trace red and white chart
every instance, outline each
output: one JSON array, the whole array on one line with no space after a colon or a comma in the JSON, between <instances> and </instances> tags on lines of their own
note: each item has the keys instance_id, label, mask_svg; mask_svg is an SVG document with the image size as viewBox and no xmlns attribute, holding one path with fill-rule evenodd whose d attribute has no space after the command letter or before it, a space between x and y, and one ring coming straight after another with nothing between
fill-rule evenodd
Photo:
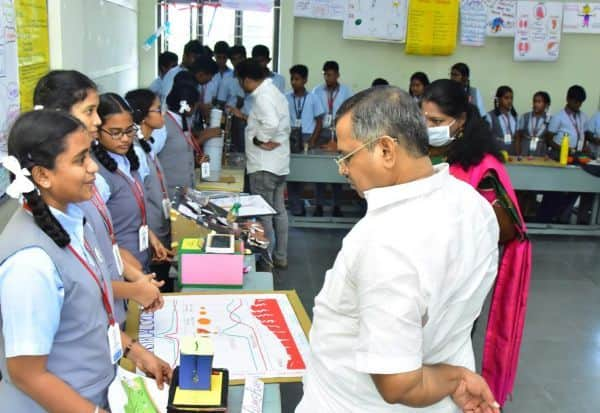
<instances>
[{"instance_id":1,"label":"red and white chart","mask_svg":"<svg viewBox=\"0 0 600 413\"><path fill-rule=\"evenodd\" d=\"M279 293L261 294L187 295L165 296L165 306L154 314L142 313L140 318L139 341L143 346L165 360L173 367L179 364L180 339L184 336L198 334L210 334L213 338L215 353L213 365L217 368L228 368L230 380L243 379L249 375L265 378L277 378L300 377L304 374L309 347L307 338L286 295Z\"/></svg>"}]
</instances>

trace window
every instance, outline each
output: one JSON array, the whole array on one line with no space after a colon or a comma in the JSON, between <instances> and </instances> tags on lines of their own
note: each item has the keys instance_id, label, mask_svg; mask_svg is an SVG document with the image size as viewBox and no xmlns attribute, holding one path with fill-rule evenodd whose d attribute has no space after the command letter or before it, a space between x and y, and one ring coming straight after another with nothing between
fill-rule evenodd
<instances>
[{"instance_id":1,"label":"window","mask_svg":"<svg viewBox=\"0 0 600 413\"><path fill-rule=\"evenodd\" d=\"M274 1L275 6L270 12L242 11L218 7L208 4L203 5L199 2L181 0L179 1L158 1L159 22L171 21L171 36L161 38L160 51L168 50L174 52L181 58L184 46L189 40L197 38L212 49L217 41L224 40L230 45L239 44L244 45L249 55L254 46L258 44L264 44L270 49L273 60L272 65L276 66L278 42L278 37L275 32L279 26L275 24L275 18L279 19L278 0Z\"/></svg>"}]
</instances>

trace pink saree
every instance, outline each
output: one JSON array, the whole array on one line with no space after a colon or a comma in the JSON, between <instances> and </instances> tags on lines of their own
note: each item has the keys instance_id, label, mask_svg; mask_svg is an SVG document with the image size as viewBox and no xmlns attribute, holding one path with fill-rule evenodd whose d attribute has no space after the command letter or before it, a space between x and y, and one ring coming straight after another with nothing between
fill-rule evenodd
<instances>
[{"instance_id":1,"label":"pink saree","mask_svg":"<svg viewBox=\"0 0 600 413\"><path fill-rule=\"evenodd\" d=\"M482 365L482 374L500 405L504 405L507 397L513 390L517 369L520 349L525 320L531 270L531 244L526 235L526 229L516 196L505 168L497 159L487 154L480 163L466 171L458 164L450 166L450 171L453 176L468 183L476 188L489 171L493 171L510 199L519 218L517 226L518 237L505 244L493 293L485 337Z\"/></svg>"}]
</instances>

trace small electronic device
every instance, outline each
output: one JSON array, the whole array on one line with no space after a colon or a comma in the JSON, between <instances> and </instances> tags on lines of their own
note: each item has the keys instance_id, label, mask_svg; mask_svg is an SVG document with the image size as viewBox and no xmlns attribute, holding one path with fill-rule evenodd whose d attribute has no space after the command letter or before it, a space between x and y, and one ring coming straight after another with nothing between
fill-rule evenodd
<instances>
[{"instance_id":1,"label":"small electronic device","mask_svg":"<svg viewBox=\"0 0 600 413\"><path fill-rule=\"evenodd\" d=\"M230 234L210 234L207 236L207 240L205 251L207 253L234 254L235 250L235 242L234 235Z\"/></svg>"}]
</instances>

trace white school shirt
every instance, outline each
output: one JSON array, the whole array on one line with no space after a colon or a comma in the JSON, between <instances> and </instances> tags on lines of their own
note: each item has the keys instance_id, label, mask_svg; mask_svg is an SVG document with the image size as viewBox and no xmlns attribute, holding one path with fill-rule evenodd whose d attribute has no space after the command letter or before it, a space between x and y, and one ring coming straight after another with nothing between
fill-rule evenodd
<instances>
[{"instance_id":1,"label":"white school shirt","mask_svg":"<svg viewBox=\"0 0 600 413\"><path fill-rule=\"evenodd\" d=\"M232 76L224 79L221 84L218 91L217 100L224 102L229 106L236 107L238 97L244 98L245 94L240 85L237 77Z\"/></svg>"},{"instance_id":2,"label":"white school shirt","mask_svg":"<svg viewBox=\"0 0 600 413\"><path fill-rule=\"evenodd\" d=\"M295 96L294 92L292 90L285 95L288 102L291 126L295 127L295 122L298 117L296 112L300 113L301 128L303 134L312 134L316 126L316 119L326 113L319 100L313 93L306 91L305 95L301 97Z\"/></svg>"},{"instance_id":3,"label":"white school shirt","mask_svg":"<svg viewBox=\"0 0 600 413\"><path fill-rule=\"evenodd\" d=\"M249 114L245 134L246 169L248 174L259 171L267 171L279 176L289 174L290 152L289 144L290 120L287 101L283 94L273 85L271 79L267 78L251 93L253 104ZM254 137L263 142L273 141L282 144L271 151L262 149L253 143Z\"/></svg>"},{"instance_id":4,"label":"white school shirt","mask_svg":"<svg viewBox=\"0 0 600 413\"><path fill-rule=\"evenodd\" d=\"M587 115L581 111L576 114L568 114L564 108L553 116L548 126L548 131L555 134L553 138L554 142L560 145L564 134L566 133L569 135L570 145L569 143L570 148L576 148L578 145L578 141L582 140L583 143L585 130L585 126L588 121Z\"/></svg>"},{"instance_id":5,"label":"white school shirt","mask_svg":"<svg viewBox=\"0 0 600 413\"><path fill-rule=\"evenodd\" d=\"M323 287L315 299L310 340L311 353L303 380L304 395L295 413L336 412L425 412L452 413L460 411L449 397L434 405L423 409L385 403L376 388L369 374L394 374L410 372L427 365L442 363L476 369L470 331L497 274L499 228L493 208L474 188L450 175L448 163L434 166L434 175L413 182L365 191L368 211L345 238L332 268L326 273Z\"/></svg>"},{"instance_id":6,"label":"white school shirt","mask_svg":"<svg viewBox=\"0 0 600 413\"><path fill-rule=\"evenodd\" d=\"M314 94L318 97L324 109L326 114L331 114L334 118L339 108L345 100L352 96L352 92L350 88L343 84L339 84L337 95L336 92L330 93L325 84L322 84L315 87L312 92ZM329 108L329 99L330 95L334 95L333 100L332 108Z\"/></svg>"},{"instance_id":7,"label":"white school shirt","mask_svg":"<svg viewBox=\"0 0 600 413\"><path fill-rule=\"evenodd\" d=\"M218 93L224 83L226 79L233 77L233 69L228 68L223 72L218 72L213 76L211 80L207 85L204 102L207 103L211 103L216 97L218 100Z\"/></svg>"},{"instance_id":8,"label":"white school shirt","mask_svg":"<svg viewBox=\"0 0 600 413\"><path fill-rule=\"evenodd\" d=\"M64 286L52 260L42 248L30 247L19 251L6 259L0 267L0 308L2 312L2 329L6 357L48 355L51 350L55 335L60 323L60 315L64 301ZM69 235L72 247L90 262L91 258L83 246L84 232L84 215L82 210L74 204L69 204L66 213L49 206L50 211Z\"/></svg>"}]
</instances>

